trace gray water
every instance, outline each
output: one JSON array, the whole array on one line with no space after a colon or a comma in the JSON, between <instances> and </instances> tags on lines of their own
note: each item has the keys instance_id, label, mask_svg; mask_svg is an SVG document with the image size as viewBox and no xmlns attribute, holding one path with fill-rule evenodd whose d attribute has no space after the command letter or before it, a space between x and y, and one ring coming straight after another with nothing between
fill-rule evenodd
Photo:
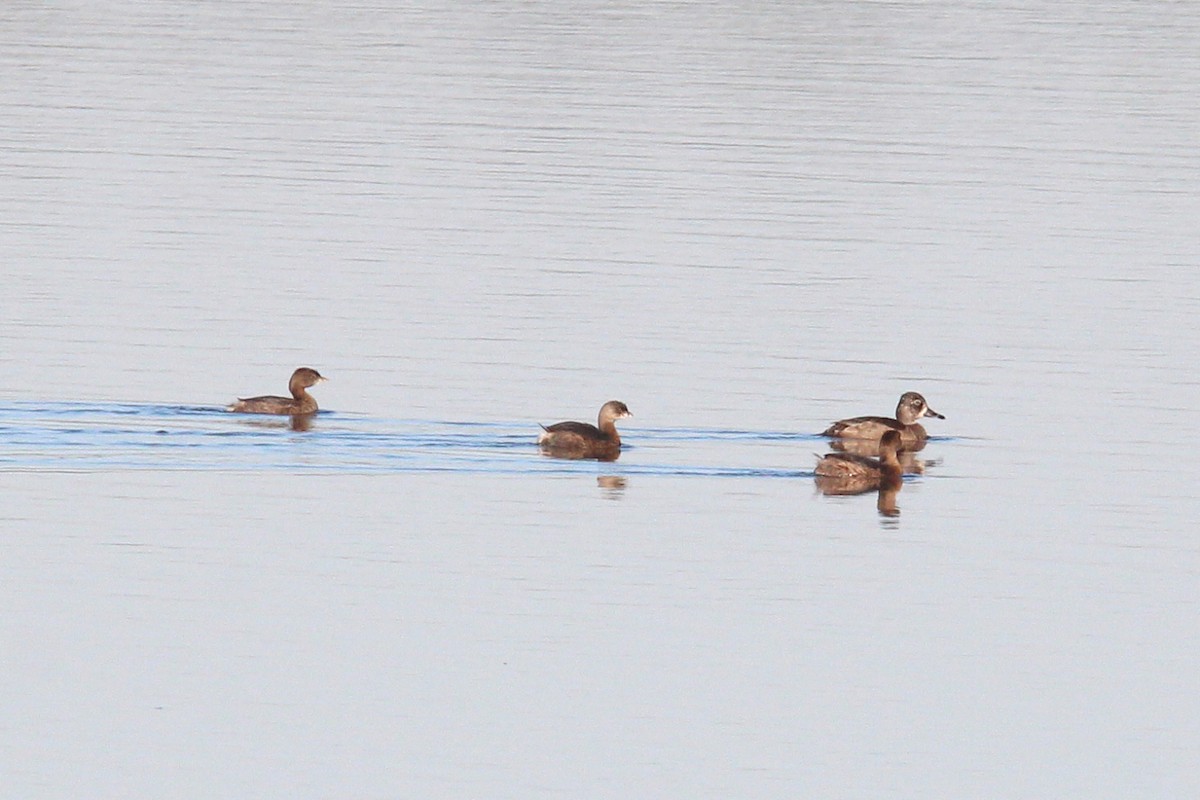
<instances>
[{"instance_id":1,"label":"gray water","mask_svg":"<svg viewBox=\"0 0 1200 800\"><path fill-rule=\"evenodd\" d=\"M1200 9L1183 3L436 4L14 3L0 9L0 537L0 775L10 797L1181 797L1200 791L1200 643L1195 442L1200 296ZM874 496L823 497L811 478L825 424L852 414L889 414L904 390L920 390L943 415L898 496L899 516L880 515ZM621 459L608 463L550 460L534 447L538 423L590 418L612 397L630 404ZM234 396L280 392L301 364L331 378L314 391L323 409L307 430L221 411Z\"/></svg>"}]
</instances>

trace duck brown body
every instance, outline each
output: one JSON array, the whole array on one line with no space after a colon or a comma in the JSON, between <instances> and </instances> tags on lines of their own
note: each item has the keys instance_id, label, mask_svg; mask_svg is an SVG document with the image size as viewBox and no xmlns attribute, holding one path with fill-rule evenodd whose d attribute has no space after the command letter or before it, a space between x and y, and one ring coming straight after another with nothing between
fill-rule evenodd
<instances>
[{"instance_id":1,"label":"duck brown body","mask_svg":"<svg viewBox=\"0 0 1200 800\"><path fill-rule=\"evenodd\" d=\"M566 421L543 427L543 432L539 435L538 444L545 453L559 458L614 460L620 455L621 439L614 420L633 416L624 402L614 400L604 404L600 410L597 425L574 421Z\"/></svg>"},{"instance_id":2,"label":"duck brown body","mask_svg":"<svg viewBox=\"0 0 1200 800\"><path fill-rule=\"evenodd\" d=\"M317 401L305 390L310 387L327 380L312 368L303 367L295 370L289 381L289 390L292 397L270 396L261 396L249 398L240 398L228 407L230 412L281 415L303 415L312 414L318 411Z\"/></svg>"},{"instance_id":3,"label":"duck brown body","mask_svg":"<svg viewBox=\"0 0 1200 800\"><path fill-rule=\"evenodd\" d=\"M902 480L903 470L898 458L898 451L902 444L901 434L895 430L886 432L882 437L879 446L880 457L877 459L851 453L835 452L819 458L815 471L818 487L824 494L857 494L882 488L898 487Z\"/></svg>"}]
</instances>

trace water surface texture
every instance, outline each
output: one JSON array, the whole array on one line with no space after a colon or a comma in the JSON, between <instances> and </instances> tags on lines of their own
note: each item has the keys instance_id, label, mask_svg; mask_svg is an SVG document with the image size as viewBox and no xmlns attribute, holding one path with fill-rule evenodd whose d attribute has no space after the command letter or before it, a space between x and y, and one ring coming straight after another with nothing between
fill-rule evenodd
<instances>
[{"instance_id":1,"label":"water surface texture","mask_svg":"<svg viewBox=\"0 0 1200 800\"><path fill-rule=\"evenodd\" d=\"M1200 8L1177 3L438 3L353 3L7 3L0 13L0 548L0 774L11 797L1182 797L1199 792L1200 553L1194 460L1200 296ZM877 496L824 497L813 486L817 433L837 417L890 413L904 390L921 391L941 414L889 514ZM609 398L629 403L623 456L612 463L549 460L534 445L539 423L592 419ZM220 411L234 397L283 392L295 366L319 368L321 413L307 427Z\"/></svg>"}]
</instances>

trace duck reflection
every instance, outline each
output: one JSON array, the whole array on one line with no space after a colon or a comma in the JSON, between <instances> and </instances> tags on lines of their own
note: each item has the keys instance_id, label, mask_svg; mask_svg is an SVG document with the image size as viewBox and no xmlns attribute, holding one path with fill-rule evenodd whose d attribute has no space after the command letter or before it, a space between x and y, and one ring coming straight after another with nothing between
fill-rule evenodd
<instances>
[{"instance_id":1,"label":"duck reflection","mask_svg":"<svg viewBox=\"0 0 1200 800\"><path fill-rule=\"evenodd\" d=\"M880 515L886 517L898 517L901 511L895 502L903 482L898 476L893 479L889 478L882 481L879 488L877 499L877 509Z\"/></svg>"},{"instance_id":2,"label":"duck reflection","mask_svg":"<svg viewBox=\"0 0 1200 800\"><path fill-rule=\"evenodd\" d=\"M302 414L300 415L294 415L290 417L289 426L292 431L301 432L310 431L315 414Z\"/></svg>"},{"instance_id":3,"label":"duck reflection","mask_svg":"<svg viewBox=\"0 0 1200 800\"><path fill-rule=\"evenodd\" d=\"M890 431L883 435L877 446L878 459L850 452L833 452L819 458L815 471L816 486L824 495L856 495L878 491L877 508L881 515L891 517L899 516L896 498L903 482L904 469L900 461L898 452L902 442L900 432Z\"/></svg>"},{"instance_id":4,"label":"duck reflection","mask_svg":"<svg viewBox=\"0 0 1200 800\"><path fill-rule=\"evenodd\" d=\"M627 484L627 480L624 476L614 475L603 475L597 477L597 484L604 492L604 496L609 499L619 499L622 497Z\"/></svg>"},{"instance_id":5,"label":"duck reflection","mask_svg":"<svg viewBox=\"0 0 1200 800\"><path fill-rule=\"evenodd\" d=\"M902 445L903 449L897 452L897 457L904 474L917 475L924 474L928 467L936 466L939 462L935 460L920 459L915 454L923 449L927 443L923 440L907 445ZM856 455L871 458L880 458L880 441L876 440L854 439L835 439L830 442L830 448L836 452Z\"/></svg>"},{"instance_id":6,"label":"duck reflection","mask_svg":"<svg viewBox=\"0 0 1200 800\"><path fill-rule=\"evenodd\" d=\"M568 450L564 451L542 447L539 452L541 456L555 459L576 461L579 460L591 460L599 462L616 462L620 457L620 451L610 452L600 456L584 454Z\"/></svg>"},{"instance_id":7,"label":"duck reflection","mask_svg":"<svg viewBox=\"0 0 1200 800\"><path fill-rule=\"evenodd\" d=\"M243 424L258 428L277 429L289 429L296 432L305 432L310 430L313 424L313 420L316 414L304 414L292 415L286 419L262 419L258 418L242 420Z\"/></svg>"}]
</instances>

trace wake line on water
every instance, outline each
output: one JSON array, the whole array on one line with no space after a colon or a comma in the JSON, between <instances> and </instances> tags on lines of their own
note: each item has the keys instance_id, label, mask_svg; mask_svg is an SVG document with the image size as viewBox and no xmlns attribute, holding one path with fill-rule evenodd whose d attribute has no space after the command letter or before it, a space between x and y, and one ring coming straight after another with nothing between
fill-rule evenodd
<instances>
[{"instance_id":1,"label":"wake line on water","mask_svg":"<svg viewBox=\"0 0 1200 800\"><path fill-rule=\"evenodd\" d=\"M724 443L743 452L746 447L821 440L818 434L686 427L623 430L627 444L618 462L568 461L544 457L535 445L537 427L524 421L472 422L419 419L379 419L370 416L322 411L307 430L293 430L287 417L232 415L220 408L169 404L14 402L0 404L0 471L192 470L241 472L280 471L307 473L439 473L576 475L595 474L724 478L811 478L812 470L682 463L662 458L664 450L679 455L678 443ZM656 452L655 464L639 462L638 455ZM796 452L796 463L808 463L810 454Z\"/></svg>"}]
</instances>

